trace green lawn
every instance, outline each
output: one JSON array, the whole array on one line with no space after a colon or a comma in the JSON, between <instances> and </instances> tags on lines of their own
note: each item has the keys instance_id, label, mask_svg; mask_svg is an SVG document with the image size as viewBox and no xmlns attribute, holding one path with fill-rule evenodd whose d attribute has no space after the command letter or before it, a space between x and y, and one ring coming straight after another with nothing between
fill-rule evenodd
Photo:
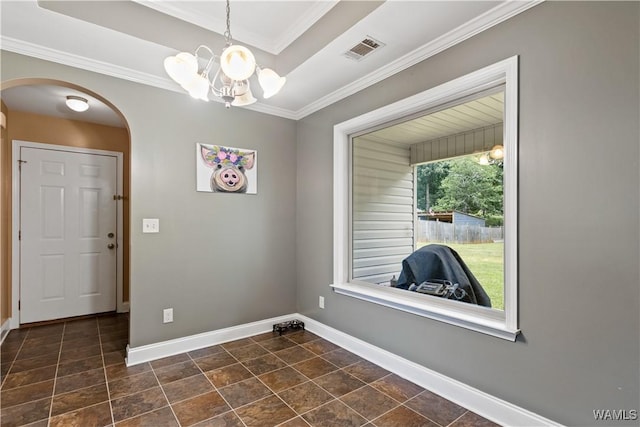
<instances>
[{"instance_id":1,"label":"green lawn","mask_svg":"<svg viewBox=\"0 0 640 427\"><path fill-rule=\"evenodd\" d=\"M478 280L491 299L492 308L504 310L503 271L503 259L504 243L464 244L450 244L445 244L455 250L461 257ZM421 247L429 243L419 242L417 247Z\"/></svg>"}]
</instances>

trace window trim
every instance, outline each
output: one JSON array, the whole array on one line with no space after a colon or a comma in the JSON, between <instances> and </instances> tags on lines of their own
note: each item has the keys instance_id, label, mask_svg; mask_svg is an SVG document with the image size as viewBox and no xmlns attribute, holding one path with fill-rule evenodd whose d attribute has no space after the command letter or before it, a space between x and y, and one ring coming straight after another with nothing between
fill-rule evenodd
<instances>
[{"instance_id":1,"label":"window trim","mask_svg":"<svg viewBox=\"0 0 640 427\"><path fill-rule=\"evenodd\" d=\"M518 82L518 56L516 55L402 100L338 124L334 126L334 185L334 235L333 282L330 286L338 293L458 326L514 342L520 332L518 325L517 188ZM504 171L505 224L504 311L495 310L424 295L405 295L402 290L350 281L351 237L351 174L352 138L359 133L395 120L438 107L501 84L505 86L504 135L505 156Z\"/></svg>"}]
</instances>

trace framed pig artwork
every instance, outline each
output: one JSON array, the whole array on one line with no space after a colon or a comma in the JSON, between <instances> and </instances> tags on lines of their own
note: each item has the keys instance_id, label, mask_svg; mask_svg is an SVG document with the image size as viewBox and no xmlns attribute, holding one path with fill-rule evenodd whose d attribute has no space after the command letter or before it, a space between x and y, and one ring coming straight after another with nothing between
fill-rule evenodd
<instances>
[{"instance_id":1,"label":"framed pig artwork","mask_svg":"<svg viewBox=\"0 0 640 427\"><path fill-rule=\"evenodd\" d=\"M196 147L196 190L203 192L237 193L250 194L257 194L257 152L254 150L216 145L208 145L197 142Z\"/></svg>"}]
</instances>

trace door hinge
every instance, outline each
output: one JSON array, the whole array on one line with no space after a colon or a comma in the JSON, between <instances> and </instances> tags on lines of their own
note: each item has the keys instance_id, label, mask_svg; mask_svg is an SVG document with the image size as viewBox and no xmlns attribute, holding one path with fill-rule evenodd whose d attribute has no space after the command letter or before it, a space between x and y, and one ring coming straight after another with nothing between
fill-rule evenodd
<instances>
[{"instance_id":1,"label":"door hinge","mask_svg":"<svg viewBox=\"0 0 640 427\"><path fill-rule=\"evenodd\" d=\"M18 304L18 308L20 311L21 307L21 302L19 299Z\"/></svg>"},{"instance_id":2,"label":"door hinge","mask_svg":"<svg viewBox=\"0 0 640 427\"><path fill-rule=\"evenodd\" d=\"M19 230L18 235L19 240L21 240L21 230Z\"/></svg>"},{"instance_id":3,"label":"door hinge","mask_svg":"<svg viewBox=\"0 0 640 427\"><path fill-rule=\"evenodd\" d=\"M120 200L125 200L126 198L125 196L119 195L114 195L113 198L113 200L119 201Z\"/></svg>"},{"instance_id":4,"label":"door hinge","mask_svg":"<svg viewBox=\"0 0 640 427\"><path fill-rule=\"evenodd\" d=\"M28 162L23 160L18 160L19 170L21 171L22 164L26 164Z\"/></svg>"}]
</instances>

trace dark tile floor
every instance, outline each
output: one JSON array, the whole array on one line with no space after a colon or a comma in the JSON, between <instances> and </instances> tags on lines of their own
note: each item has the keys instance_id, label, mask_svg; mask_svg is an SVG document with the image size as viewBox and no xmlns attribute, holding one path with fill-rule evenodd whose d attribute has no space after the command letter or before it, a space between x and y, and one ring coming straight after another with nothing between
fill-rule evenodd
<instances>
[{"instance_id":1,"label":"dark tile floor","mask_svg":"<svg viewBox=\"0 0 640 427\"><path fill-rule=\"evenodd\" d=\"M0 426L151 426L232 426L236 427L271 426L301 427L316 426L338 427L347 426L389 427L438 426L496 426L481 417L343 349L307 331L298 331L279 336L271 332L130 367L124 365L124 349L128 340L128 320L126 315L110 315L11 331L1 348Z\"/></svg>"}]
</instances>

